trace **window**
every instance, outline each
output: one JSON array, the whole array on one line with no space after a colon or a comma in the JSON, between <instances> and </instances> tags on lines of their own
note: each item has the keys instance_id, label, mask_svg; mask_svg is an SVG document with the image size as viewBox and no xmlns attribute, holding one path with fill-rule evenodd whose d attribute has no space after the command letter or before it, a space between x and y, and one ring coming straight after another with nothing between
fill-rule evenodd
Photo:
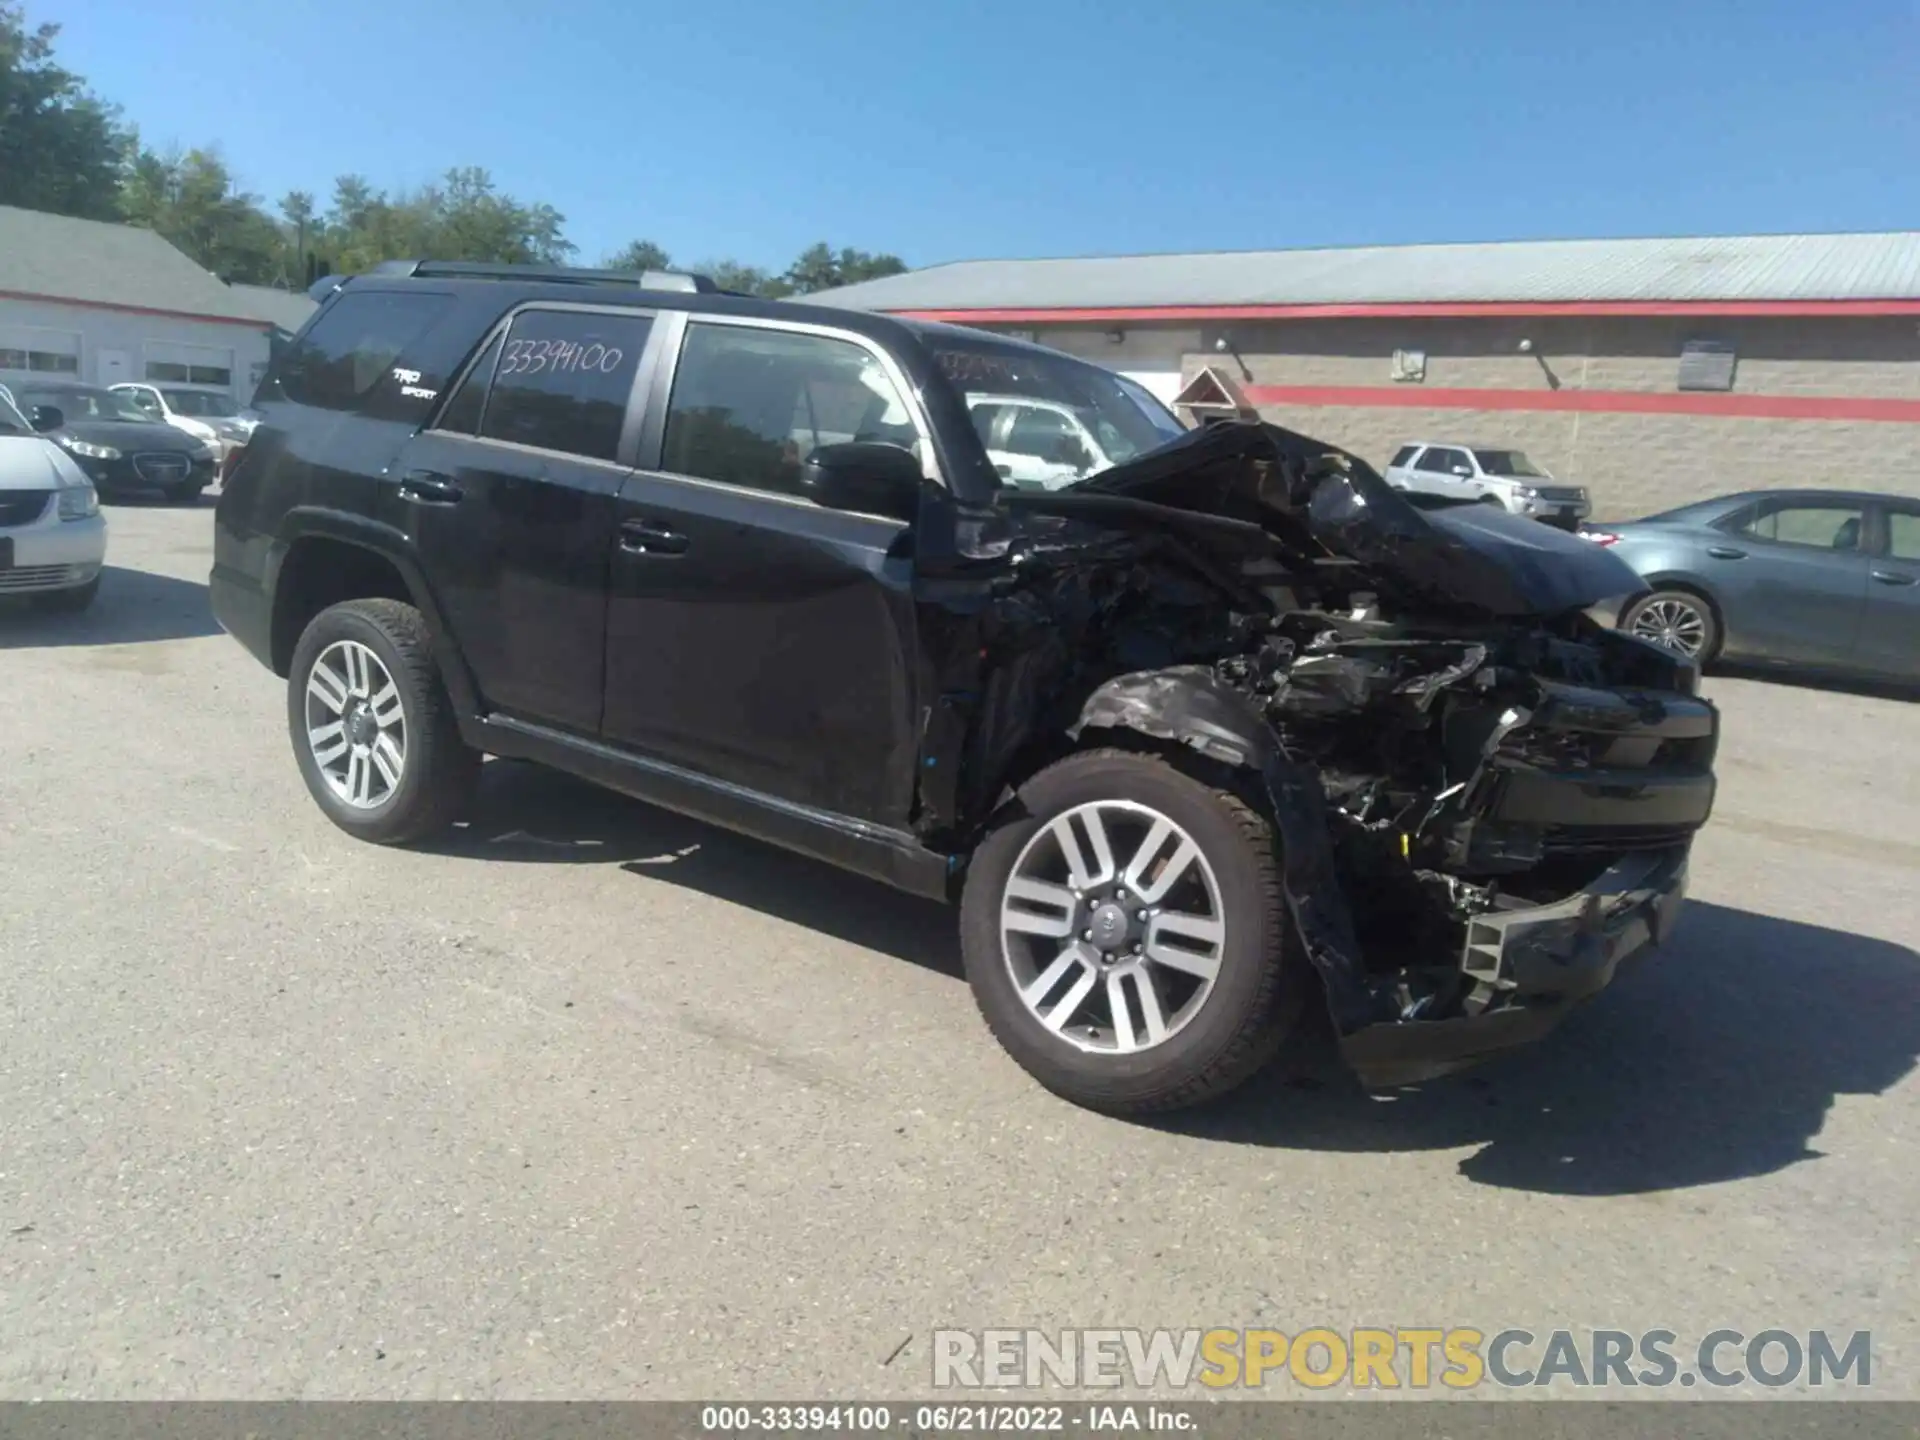
<instances>
[{"instance_id":1,"label":"window","mask_svg":"<svg viewBox=\"0 0 1920 1440\"><path fill-rule=\"evenodd\" d=\"M514 318L498 354L479 432L489 438L611 462L616 457L630 393L653 320L646 314L529 310Z\"/></svg>"},{"instance_id":2,"label":"window","mask_svg":"<svg viewBox=\"0 0 1920 1440\"><path fill-rule=\"evenodd\" d=\"M1389 462L1389 468L1404 467L1408 465L1420 448L1414 445L1407 445L1401 447Z\"/></svg>"},{"instance_id":3,"label":"window","mask_svg":"<svg viewBox=\"0 0 1920 1440\"><path fill-rule=\"evenodd\" d=\"M170 390L164 392L167 403L176 414L198 418L230 418L239 414L239 408L229 395L199 390ZM136 392L136 401L141 392Z\"/></svg>"},{"instance_id":4,"label":"window","mask_svg":"<svg viewBox=\"0 0 1920 1440\"><path fill-rule=\"evenodd\" d=\"M146 423L153 421L154 417L139 409L128 394L95 387L69 386L41 390L26 386L15 390L15 401L21 409L30 412L34 407L45 406L59 409L69 422L79 419L92 420L127 421Z\"/></svg>"},{"instance_id":5,"label":"window","mask_svg":"<svg viewBox=\"0 0 1920 1440\"><path fill-rule=\"evenodd\" d=\"M143 389L116 390L129 399L142 411L155 418L162 418L163 408L157 396L151 391Z\"/></svg>"},{"instance_id":6,"label":"window","mask_svg":"<svg viewBox=\"0 0 1920 1440\"><path fill-rule=\"evenodd\" d=\"M450 296L422 294L354 293L350 290L339 294L284 356L276 375L283 394L295 402L327 409L351 409L388 374L407 346L420 337L450 303Z\"/></svg>"},{"instance_id":7,"label":"window","mask_svg":"<svg viewBox=\"0 0 1920 1440\"><path fill-rule=\"evenodd\" d=\"M1019 406L1014 408L1014 418L1008 432L1005 448L1016 453L1050 460L1059 459L1063 463L1077 463L1084 455L1085 448L1071 422L1058 412L1029 406Z\"/></svg>"},{"instance_id":8,"label":"window","mask_svg":"<svg viewBox=\"0 0 1920 1440\"><path fill-rule=\"evenodd\" d=\"M1860 548L1863 513L1861 506L1842 503L1813 503L1785 502L1763 507L1756 516L1740 525L1741 532L1753 538L1785 544L1842 551L1856 551Z\"/></svg>"},{"instance_id":9,"label":"window","mask_svg":"<svg viewBox=\"0 0 1920 1440\"><path fill-rule=\"evenodd\" d=\"M1437 447L1431 447L1426 450L1415 468L1422 471L1452 474L1457 468L1472 471L1467 456L1461 451Z\"/></svg>"},{"instance_id":10,"label":"window","mask_svg":"<svg viewBox=\"0 0 1920 1440\"><path fill-rule=\"evenodd\" d=\"M145 378L153 382L224 386L231 385L232 373L230 366L149 360L145 366Z\"/></svg>"},{"instance_id":11,"label":"window","mask_svg":"<svg viewBox=\"0 0 1920 1440\"><path fill-rule=\"evenodd\" d=\"M34 373L78 374L78 355L30 349L0 349L0 370L10 370Z\"/></svg>"},{"instance_id":12,"label":"window","mask_svg":"<svg viewBox=\"0 0 1920 1440\"><path fill-rule=\"evenodd\" d=\"M1889 509L1887 516L1889 535L1889 554L1894 558L1903 560L1920 561L1920 508L1904 509Z\"/></svg>"},{"instance_id":13,"label":"window","mask_svg":"<svg viewBox=\"0 0 1920 1440\"><path fill-rule=\"evenodd\" d=\"M667 416L663 468L672 472L779 493L795 494L803 460L817 447L854 440L891 443L918 453L918 433L902 398L878 360L863 347L843 339L775 330L694 322L688 327Z\"/></svg>"},{"instance_id":14,"label":"window","mask_svg":"<svg viewBox=\"0 0 1920 1440\"><path fill-rule=\"evenodd\" d=\"M497 335L460 383L441 415L437 428L451 432L470 435L478 435L487 392L504 338Z\"/></svg>"}]
</instances>

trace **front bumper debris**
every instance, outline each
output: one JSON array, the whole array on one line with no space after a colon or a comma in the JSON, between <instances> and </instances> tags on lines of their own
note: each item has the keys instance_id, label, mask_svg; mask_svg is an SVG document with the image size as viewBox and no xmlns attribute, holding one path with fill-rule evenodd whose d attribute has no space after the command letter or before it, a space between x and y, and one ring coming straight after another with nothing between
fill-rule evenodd
<instances>
[{"instance_id":1,"label":"front bumper debris","mask_svg":"<svg viewBox=\"0 0 1920 1440\"><path fill-rule=\"evenodd\" d=\"M1341 1038L1341 1053L1366 1087L1377 1089L1415 1083L1468 1067L1501 1052L1535 1042L1557 1026L1574 1008L1607 987L1621 967L1668 938L1684 899L1687 875L1687 848L1634 853L1620 860L1580 891L1555 903L1492 911L1469 921L1461 957L1462 972L1471 985L1466 1014L1438 1020L1405 1020L1368 1025Z\"/></svg>"}]
</instances>

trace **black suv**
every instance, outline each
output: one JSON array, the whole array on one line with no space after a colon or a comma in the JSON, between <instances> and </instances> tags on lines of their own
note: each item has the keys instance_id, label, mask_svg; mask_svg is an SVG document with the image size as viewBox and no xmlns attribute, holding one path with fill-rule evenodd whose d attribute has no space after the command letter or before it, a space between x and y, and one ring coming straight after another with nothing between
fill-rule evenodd
<instances>
[{"instance_id":1,"label":"black suv","mask_svg":"<svg viewBox=\"0 0 1920 1440\"><path fill-rule=\"evenodd\" d=\"M1640 580L1601 546L1496 512L1399 495L1358 457L1269 424L1241 420L1190 430L1133 382L1080 360L994 335L831 307L726 296L698 277L396 262L338 285L276 364L256 402L263 419L219 498L212 599L220 623L287 683L291 743L311 795L341 829L382 844L431 836L462 814L484 754L531 759L958 906L966 971L984 1018L1019 1063L1058 1094L1114 1113L1170 1109L1231 1089L1277 1051L1318 992L1351 1066L1374 1087L1423 1079L1539 1036L1669 929L1683 893L1690 840L1712 808L1717 720L1686 661L1610 628Z\"/></svg>"}]
</instances>

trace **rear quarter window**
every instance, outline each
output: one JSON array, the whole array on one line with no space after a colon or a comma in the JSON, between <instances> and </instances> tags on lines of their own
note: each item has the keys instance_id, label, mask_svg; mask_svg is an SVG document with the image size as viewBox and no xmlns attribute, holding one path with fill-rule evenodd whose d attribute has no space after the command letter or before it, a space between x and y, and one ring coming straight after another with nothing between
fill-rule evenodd
<instances>
[{"instance_id":1,"label":"rear quarter window","mask_svg":"<svg viewBox=\"0 0 1920 1440\"><path fill-rule=\"evenodd\" d=\"M362 410L386 418L423 417L438 398L437 379L408 369L403 363L409 349L453 306L452 296L426 293L360 292L349 289L338 294L288 350L269 380L285 398L301 405L330 410Z\"/></svg>"}]
</instances>

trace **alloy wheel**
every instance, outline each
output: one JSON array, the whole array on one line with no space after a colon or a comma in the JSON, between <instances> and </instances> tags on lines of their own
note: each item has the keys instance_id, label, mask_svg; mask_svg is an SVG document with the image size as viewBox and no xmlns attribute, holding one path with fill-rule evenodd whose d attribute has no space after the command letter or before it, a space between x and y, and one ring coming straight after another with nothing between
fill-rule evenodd
<instances>
[{"instance_id":1,"label":"alloy wheel","mask_svg":"<svg viewBox=\"0 0 1920 1440\"><path fill-rule=\"evenodd\" d=\"M1214 988L1228 935L1215 869L1192 837L1176 823L1150 806L1125 801L1097 801L1062 812L1031 837L1016 859L1001 898L1000 925L1003 958L1022 1002L1043 1027L1081 1050L1129 1055L1164 1044L1194 1020Z\"/></svg>"},{"instance_id":2,"label":"alloy wheel","mask_svg":"<svg viewBox=\"0 0 1920 1440\"><path fill-rule=\"evenodd\" d=\"M407 758L407 735L405 711L398 687L375 651L355 640L340 640L326 647L316 658L307 677L305 711L309 750L320 774L336 798L357 809L373 809L386 802L401 785Z\"/></svg>"},{"instance_id":3,"label":"alloy wheel","mask_svg":"<svg viewBox=\"0 0 1920 1440\"><path fill-rule=\"evenodd\" d=\"M1706 617L1695 603L1677 597L1661 596L1649 601L1636 612L1629 628L1631 634L1691 658L1698 656L1705 642L1707 631Z\"/></svg>"}]
</instances>

